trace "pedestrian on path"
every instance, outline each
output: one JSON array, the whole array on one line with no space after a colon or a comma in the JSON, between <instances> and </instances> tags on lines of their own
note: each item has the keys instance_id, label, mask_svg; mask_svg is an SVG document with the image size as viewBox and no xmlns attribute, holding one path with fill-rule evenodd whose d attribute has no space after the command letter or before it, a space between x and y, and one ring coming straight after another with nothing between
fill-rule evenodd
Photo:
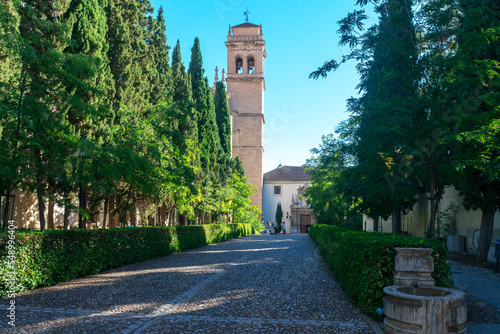
<instances>
[{"instance_id":1,"label":"pedestrian on path","mask_svg":"<svg viewBox=\"0 0 500 334\"><path fill-rule=\"evenodd\" d=\"M271 228L270 223L271 222L267 221L266 230L266 234L270 235L271 233Z\"/></svg>"},{"instance_id":2,"label":"pedestrian on path","mask_svg":"<svg viewBox=\"0 0 500 334\"><path fill-rule=\"evenodd\" d=\"M286 223L284 222L282 223L283 235L286 235Z\"/></svg>"}]
</instances>

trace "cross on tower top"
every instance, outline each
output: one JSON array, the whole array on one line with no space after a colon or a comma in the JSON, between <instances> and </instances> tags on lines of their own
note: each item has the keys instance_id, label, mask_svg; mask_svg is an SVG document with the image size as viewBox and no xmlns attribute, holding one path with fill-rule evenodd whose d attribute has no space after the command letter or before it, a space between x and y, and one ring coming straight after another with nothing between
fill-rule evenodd
<instances>
[{"instance_id":1,"label":"cross on tower top","mask_svg":"<svg viewBox=\"0 0 500 334\"><path fill-rule=\"evenodd\" d=\"M248 3L247 5L247 9L244 13L244 14L246 17L246 22L249 22L249 13L250 13L248 9Z\"/></svg>"}]
</instances>

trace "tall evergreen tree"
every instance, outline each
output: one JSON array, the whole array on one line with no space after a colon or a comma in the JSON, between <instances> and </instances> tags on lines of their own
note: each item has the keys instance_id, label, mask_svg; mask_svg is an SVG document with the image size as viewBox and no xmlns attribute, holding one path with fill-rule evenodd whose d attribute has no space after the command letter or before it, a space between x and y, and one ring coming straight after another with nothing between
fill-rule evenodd
<instances>
[{"instance_id":1,"label":"tall evergreen tree","mask_svg":"<svg viewBox=\"0 0 500 334\"><path fill-rule=\"evenodd\" d=\"M182 60L179 39L175 47L174 47L172 59L173 100L179 107L183 114L183 117L179 125L179 129L185 138L194 144L198 142L198 130L197 111L194 104L190 75L185 72L185 67L182 63Z\"/></svg>"},{"instance_id":2,"label":"tall evergreen tree","mask_svg":"<svg viewBox=\"0 0 500 334\"><path fill-rule=\"evenodd\" d=\"M151 82L152 90L150 101L154 105L166 100L168 93L172 88L172 76L170 67L169 52L169 47L167 44L166 28L165 21L163 14L163 7L160 6L156 20L152 21L150 16L150 24L153 28L150 45L150 52L153 56L153 60L155 68L154 75Z\"/></svg>"},{"instance_id":3,"label":"tall evergreen tree","mask_svg":"<svg viewBox=\"0 0 500 334\"><path fill-rule=\"evenodd\" d=\"M215 109L210 88L206 77L204 77L204 71L199 39L195 38L194 44L191 51L191 59L188 72L191 77L191 82L193 93L193 98L195 102L198 113L198 140L201 151L201 158L202 168L205 174L205 179L214 181L218 179L218 170L217 163L219 142L219 133L216 122Z\"/></svg>"},{"instance_id":4,"label":"tall evergreen tree","mask_svg":"<svg viewBox=\"0 0 500 334\"><path fill-rule=\"evenodd\" d=\"M72 1L65 16L69 22L74 22L71 37L73 43L67 48L66 52L80 55L84 55L93 61L95 74L88 82L91 88L81 97L94 108L89 109L90 113L80 114L71 108L68 113L69 120L75 128L77 138L86 139L85 153L88 159L77 159L77 164L85 164L77 169L79 173L74 176L78 179L77 183L80 184L80 199L86 203L85 209L82 205L79 206L93 215L97 213L104 198L110 190L113 180L104 180L96 162L102 158L100 145L108 145L112 140L112 126L114 119L112 99L114 92L114 81L109 65L108 53L109 45L106 39L108 31L106 14L107 0L78 0ZM71 183L59 194L66 199L66 205L70 207L72 200L70 195ZM94 175L93 179L84 175Z\"/></svg>"},{"instance_id":5,"label":"tall evergreen tree","mask_svg":"<svg viewBox=\"0 0 500 334\"><path fill-rule=\"evenodd\" d=\"M146 41L151 33L147 16L153 12L149 0L138 1L134 0L109 0L108 21L109 33L108 31L110 68L114 78L116 91L114 101L114 110L118 110L122 105L142 116L148 103L151 90L150 79L154 75L151 55Z\"/></svg>"},{"instance_id":6,"label":"tall evergreen tree","mask_svg":"<svg viewBox=\"0 0 500 334\"><path fill-rule=\"evenodd\" d=\"M182 59L180 47L180 42L178 39L176 45L174 48L172 55L172 71L174 71L177 69L184 73L186 70L184 65L182 61Z\"/></svg>"},{"instance_id":7,"label":"tall evergreen tree","mask_svg":"<svg viewBox=\"0 0 500 334\"><path fill-rule=\"evenodd\" d=\"M281 232L281 226L283 217L283 213L282 206L281 202L278 202L275 214L275 217L277 226L275 229L275 234Z\"/></svg>"},{"instance_id":8,"label":"tall evergreen tree","mask_svg":"<svg viewBox=\"0 0 500 334\"><path fill-rule=\"evenodd\" d=\"M73 55L62 52L67 47L72 27L63 17L69 6L69 1L54 4L43 1L28 1L20 8L21 18L20 36L25 42L24 47L30 52L23 52L21 57L27 76L27 84L20 103L22 112L20 122L26 133L24 145L29 161L27 167L29 172L23 188L37 194L41 230L46 227L44 215L45 211L45 200L53 195L53 190L49 186L58 184L67 171L66 167L71 163L74 156L67 153L76 152L78 143L74 135L73 127L69 121L69 110L73 110L76 114L86 114L93 109L82 96L92 88L87 83L93 75L93 61L84 55Z\"/></svg>"},{"instance_id":9,"label":"tall evergreen tree","mask_svg":"<svg viewBox=\"0 0 500 334\"><path fill-rule=\"evenodd\" d=\"M9 209L12 203L12 193L19 185L23 178L21 172L26 169L22 166L26 160L20 148L24 133L21 128L22 120L22 107L20 102L26 89L27 79L27 71L21 60L21 56L25 41L20 37L19 22L20 1L0 2L0 129L0 194L4 211L0 213L1 220L5 229L8 225Z\"/></svg>"},{"instance_id":10,"label":"tall evergreen tree","mask_svg":"<svg viewBox=\"0 0 500 334\"><path fill-rule=\"evenodd\" d=\"M214 100L217 124L219 135L220 144L218 152L219 179L222 184L225 184L231 173L231 168L233 163L231 157L231 130L229 108L227 102L227 96L225 87L222 81L217 81L216 86Z\"/></svg>"},{"instance_id":11,"label":"tall evergreen tree","mask_svg":"<svg viewBox=\"0 0 500 334\"><path fill-rule=\"evenodd\" d=\"M217 124L219 132L220 143L222 147L224 152L230 156L231 154L231 129L229 109L227 101L227 95L224 83L220 81L216 82L216 87L214 100Z\"/></svg>"}]
</instances>

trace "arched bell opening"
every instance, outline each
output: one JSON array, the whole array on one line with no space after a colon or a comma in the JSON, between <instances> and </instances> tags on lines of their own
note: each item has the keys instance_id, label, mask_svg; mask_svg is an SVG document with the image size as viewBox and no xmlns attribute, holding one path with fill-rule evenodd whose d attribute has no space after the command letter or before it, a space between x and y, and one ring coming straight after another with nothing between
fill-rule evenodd
<instances>
[{"instance_id":1,"label":"arched bell opening","mask_svg":"<svg viewBox=\"0 0 500 334\"><path fill-rule=\"evenodd\" d=\"M237 57L236 60L236 65L235 63L236 68L235 69L235 73L239 74L243 73L243 59L241 57Z\"/></svg>"},{"instance_id":2,"label":"arched bell opening","mask_svg":"<svg viewBox=\"0 0 500 334\"><path fill-rule=\"evenodd\" d=\"M255 65L254 58L253 56L249 56L247 59L248 69L248 73L255 73Z\"/></svg>"}]
</instances>

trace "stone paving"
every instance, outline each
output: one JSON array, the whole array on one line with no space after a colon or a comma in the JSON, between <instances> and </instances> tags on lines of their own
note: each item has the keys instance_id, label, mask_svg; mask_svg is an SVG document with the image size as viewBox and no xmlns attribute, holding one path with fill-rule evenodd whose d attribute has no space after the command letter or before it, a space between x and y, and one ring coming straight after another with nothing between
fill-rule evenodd
<instances>
[{"instance_id":1,"label":"stone paving","mask_svg":"<svg viewBox=\"0 0 500 334\"><path fill-rule=\"evenodd\" d=\"M16 296L16 328L8 325L5 311L1 312L0 332L19 333L267 333L381 333L380 327L364 315L346 298L321 258L312 240L306 235L252 235L165 257L123 267L49 287L33 290ZM9 300L0 300L0 309L5 310Z\"/></svg>"},{"instance_id":2,"label":"stone paving","mask_svg":"<svg viewBox=\"0 0 500 334\"><path fill-rule=\"evenodd\" d=\"M467 311L467 329L469 334L489 334L487 333L496 334L500 333L500 274L481 268L465 265L452 261L452 275L456 288L463 290L466 294Z\"/></svg>"}]
</instances>

